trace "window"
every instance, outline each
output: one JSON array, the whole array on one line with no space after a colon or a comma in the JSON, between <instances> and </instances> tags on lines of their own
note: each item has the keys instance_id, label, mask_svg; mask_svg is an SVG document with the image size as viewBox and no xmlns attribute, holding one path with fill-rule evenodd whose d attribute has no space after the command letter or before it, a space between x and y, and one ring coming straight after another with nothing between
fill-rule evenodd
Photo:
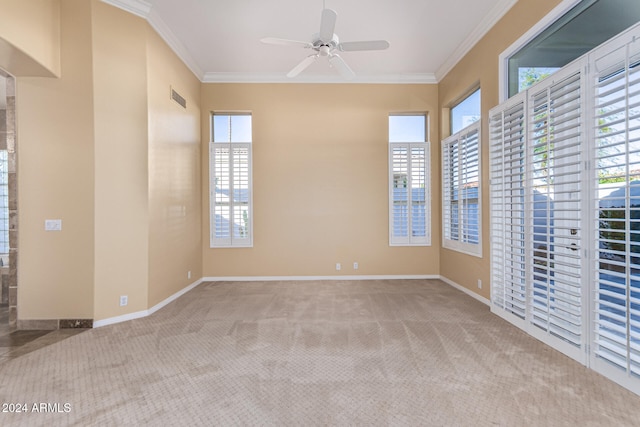
<instances>
[{"instance_id":1,"label":"window","mask_svg":"<svg viewBox=\"0 0 640 427\"><path fill-rule=\"evenodd\" d=\"M476 122L470 126L442 141L443 207L443 244L445 248L456 250L478 256L482 256L481 239L480 203L481 199L480 190L480 122Z\"/></svg>"},{"instance_id":2,"label":"window","mask_svg":"<svg viewBox=\"0 0 640 427\"><path fill-rule=\"evenodd\" d=\"M212 141L210 145L210 203L211 207L210 218L211 232L210 241L211 247L243 247L252 246L252 160L251 156L252 128L252 118L250 114L227 114L213 113L212 118Z\"/></svg>"},{"instance_id":3,"label":"window","mask_svg":"<svg viewBox=\"0 0 640 427\"><path fill-rule=\"evenodd\" d=\"M429 145L426 139L427 131L426 114L399 114L389 116L389 146L390 230L390 245L430 245L430 215L429 192Z\"/></svg>"},{"instance_id":4,"label":"window","mask_svg":"<svg viewBox=\"0 0 640 427\"><path fill-rule=\"evenodd\" d=\"M535 27L518 41L500 57L508 62L508 96L510 97L552 74L558 70L627 28L640 21L640 2L636 0L565 0L548 15L552 18L545 18L546 26Z\"/></svg>"},{"instance_id":5,"label":"window","mask_svg":"<svg viewBox=\"0 0 640 427\"><path fill-rule=\"evenodd\" d=\"M451 116L450 120L451 126L451 134L456 133L479 120L481 115L480 94L480 89L479 88L450 109Z\"/></svg>"}]
</instances>

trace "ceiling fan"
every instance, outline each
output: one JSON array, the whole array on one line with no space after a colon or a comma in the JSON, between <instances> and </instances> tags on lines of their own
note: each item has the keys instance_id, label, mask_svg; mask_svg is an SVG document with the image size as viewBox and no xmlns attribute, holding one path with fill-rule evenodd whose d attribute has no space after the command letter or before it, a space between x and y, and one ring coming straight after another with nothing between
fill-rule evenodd
<instances>
[{"instance_id":1,"label":"ceiling fan","mask_svg":"<svg viewBox=\"0 0 640 427\"><path fill-rule=\"evenodd\" d=\"M343 59L336 52L385 50L389 47L389 43L385 40L362 41L348 42L340 42L338 37L334 32L336 22L337 14L334 10L325 8L322 13L319 33L313 34L311 42L297 41L270 37L261 39L261 42L268 44L290 46L295 46L310 49L314 52L303 60L290 71L287 73L287 77L291 78L295 77L307 68L320 57L327 57L331 66L336 68L341 75L347 79L355 78L355 74Z\"/></svg>"}]
</instances>

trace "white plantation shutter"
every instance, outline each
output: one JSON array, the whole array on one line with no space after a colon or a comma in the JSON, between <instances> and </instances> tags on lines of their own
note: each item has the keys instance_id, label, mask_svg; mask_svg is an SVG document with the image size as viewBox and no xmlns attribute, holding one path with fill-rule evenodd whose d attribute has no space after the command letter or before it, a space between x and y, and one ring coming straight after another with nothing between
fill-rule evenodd
<instances>
[{"instance_id":1,"label":"white plantation shutter","mask_svg":"<svg viewBox=\"0 0 640 427\"><path fill-rule=\"evenodd\" d=\"M490 111L489 125L490 143L491 259L491 290L492 310L513 322L513 315L520 319L525 319L526 304L525 240L524 220L525 216L524 189L525 143L525 98L522 94L514 97L502 105Z\"/></svg>"},{"instance_id":2,"label":"white plantation shutter","mask_svg":"<svg viewBox=\"0 0 640 427\"><path fill-rule=\"evenodd\" d=\"M594 156L594 240L595 255L593 260L594 282L594 335L592 363L596 369L635 391L640 393L640 263L640 28L629 33L595 50L591 55L591 68L593 72Z\"/></svg>"},{"instance_id":3,"label":"white plantation shutter","mask_svg":"<svg viewBox=\"0 0 640 427\"><path fill-rule=\"evenodd\" d=\"M250 187L251 179L250 144L225 144L213 143L211 147L212 152L210 157L212 161L211 168L213 178L212 187L213 213L212 246L251 246L250 207L251 194Z\"/></svg>"},{"instance_id":4,"label":"white plantation shutter","mask_svg":"<svg viewBox=\"0 0 640 427\"><path fill-rule=\"evenodd\" d=\"M447 248L457 250L475 255L481 255L480 233L481 235L480 206L481 195L480 190L480 121L449 137L442 142L443 207L443 246Z\"/></svg>"},{"instance_id":5,"label":"white plantation shutter","mask_svg":"<svg viewBox=\"0 0 640 427\"><path fill-rule=\"evenodd\" d=\"M528 111L527 178L526 226L528 261L527 267L529 302L529 321L538 328L530 332L544 340L557 340L554 346L569 355L579 360L584 360L583 337L584 316L582 287L583 277L583 249L582 244L583 222L582 185L584 137L582 105L584 101L582 63L567 67L529 91Z\"/></svg>"},{"instance_id":6,"label":"white plantation shutter","mask_svg":"<svg viewBox=\"0 0 640 427\"><path fill-rule=\"evenodd\" d=\"M391 143L389 156L390 162L390 245L430 245L430 231L428 225L430 221L428 185L429 167L429 148L427 143Z\"/></svg>"}]
</instances>

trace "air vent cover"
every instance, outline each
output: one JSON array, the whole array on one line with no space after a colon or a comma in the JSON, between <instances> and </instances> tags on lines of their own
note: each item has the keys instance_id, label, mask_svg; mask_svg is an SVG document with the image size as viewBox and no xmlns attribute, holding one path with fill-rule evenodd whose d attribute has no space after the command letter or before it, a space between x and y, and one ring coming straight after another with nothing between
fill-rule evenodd
<instances>
[{"instance_id":1,"label":"air vent cover","mask_svg":"<svg viewBox=\"0 0 640 427\"><path fill-rule=\"evenodd\" d=\"M184 108L186 109L186 101L184 97L183 97L172 88L171 89L171 97L173 100Z\"/></svg>"}]
</instances>

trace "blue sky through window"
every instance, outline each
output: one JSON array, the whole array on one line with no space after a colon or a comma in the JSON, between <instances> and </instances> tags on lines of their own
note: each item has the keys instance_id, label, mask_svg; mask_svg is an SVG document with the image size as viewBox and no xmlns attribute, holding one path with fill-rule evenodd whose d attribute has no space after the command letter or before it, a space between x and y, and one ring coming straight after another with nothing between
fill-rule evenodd
<instances>
[{"instance_id":1,"label":"blue sky through window","mask_svg":"<svg viewBox=\"0 0 640 427\"><path fill-rule=\"evenodd\" d=\"M252 118L250 114L235 115L227 114L214 114L213 119L213 141L218 143L241 142L252 142Z\"/></svg>"},{"instance_id":2,"label":"blue sky through window","mask_svg":"<svg viewBox=\"0 0 640 427\"><path fill-rule=\"evenodd\" d=\"M412 115L389 115L389 142L403 142L407 143L414 142L426 142L426 117L424 114Z\"/></svg>"}]
</instances>

